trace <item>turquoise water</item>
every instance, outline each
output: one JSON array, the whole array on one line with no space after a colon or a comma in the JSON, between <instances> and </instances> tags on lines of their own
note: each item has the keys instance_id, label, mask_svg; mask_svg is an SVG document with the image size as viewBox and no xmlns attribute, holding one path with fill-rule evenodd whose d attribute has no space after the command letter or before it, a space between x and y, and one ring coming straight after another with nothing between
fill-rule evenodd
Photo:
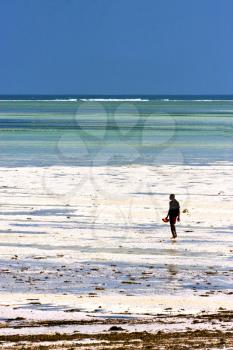
<instances>
[{"instance_id":1,"label":"turquoise water","mask_svg":"<svg viewBox=\"0 0 233 350\"><path fill-rule=\"evenodd\" d=\"M204 164L222 161L233 161L233 101L229 100L205 101L184 100L172 101L159 100L137 101L92 101L88 100L41 101L0 101L0 166L28 166L75 165L89 166L94 165L151 164Z\"/></svg>"}]
</instances>

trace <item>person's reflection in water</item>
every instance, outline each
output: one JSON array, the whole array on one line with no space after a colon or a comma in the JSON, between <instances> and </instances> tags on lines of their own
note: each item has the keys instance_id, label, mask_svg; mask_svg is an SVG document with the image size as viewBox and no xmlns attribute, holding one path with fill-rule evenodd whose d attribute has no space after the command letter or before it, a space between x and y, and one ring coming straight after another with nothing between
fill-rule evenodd
<instances>
[{"instance_id":1,"label":"person's reflection in water","mask_svg":"<svg viewBox=\"0 0 233 350\"><path fill-rule=\"evenodd\" d=\"M170 285L170 287L173 291L177 286L177 278L178 270L176 265L170 264L168 265L167 266L167 271L168 273L167 280Z\"/></svg>"}]
</instances>

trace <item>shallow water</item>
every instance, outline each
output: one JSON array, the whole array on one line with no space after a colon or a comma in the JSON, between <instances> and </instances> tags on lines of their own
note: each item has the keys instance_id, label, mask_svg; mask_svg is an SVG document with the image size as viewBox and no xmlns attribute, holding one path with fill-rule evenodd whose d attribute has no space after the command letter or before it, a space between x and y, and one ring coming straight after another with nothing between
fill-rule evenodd
<instances>
[{"instance_id":1,"label":"shallow water","mask_svg":"<svg viewBox=\"0 0 233 350\"><path fill-rule=\"evenodd\" d=\"M1 151L0 166L30 166L69 165L86 166L137 164L205 164L217 161L233 161L233 144L232 140L233 132L233 104L232 100L202 101L187 100L179 101L163 101L159 100L137 101L82 101L0 101L0 147Z\"/></svg>"},{"instance_id":2,"label":"shallow water","mask_svg":"<svg viewBox=\"0 0 233 350\"><path fill-rule=\"evenodd\" d=\"M1 199L0 262L1 282L0 293L42 293L55 294L64 293L77 295L92 293L96 293L100 296L115 293L122 295L136 295L159 296L167 294L206 297L217 296L230 297L233 288L232 275L233 246L232 241L232 165L200 166L171 166L150 167L141 165L134 167L127 166L106 168L98 167L91 172L85 167L55 167L47 168L37 167L1 168ZM167 211L169 191L174 188L182 208L181 221L177 226L178 240L171 240L169 225L163 223L161 219ZM75 183L78 176L85 177L86 182L81 185ZM110 176L116 173L113 183ZM122 179L128 184L122 187ZM174 173L180 180L178 185ZM224 172L224 182L221 180ZM37 305L39 309L45 306Z\"/></svg>"}]
</instances>

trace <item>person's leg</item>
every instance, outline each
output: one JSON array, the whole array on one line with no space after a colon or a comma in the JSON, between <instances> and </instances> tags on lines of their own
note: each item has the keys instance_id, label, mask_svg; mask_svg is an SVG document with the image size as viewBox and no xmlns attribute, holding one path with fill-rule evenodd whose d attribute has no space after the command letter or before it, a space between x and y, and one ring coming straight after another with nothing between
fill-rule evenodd
<instances>
[{"instance_id":1,"label":"person's leg","mask_svg":"<svg viewBox=\"0 0 233 350\"><path fill-rule=\"evenodd\" d=\"M176 236L176 231L174 223L172 219L170 219L170 224L171 232L174 239Z\"/></svg>"},{"instance_id":2,"label":"person's leg","mask_svg":"<svg viewBox=\"0 0 233 350\"><path fill-rule=\"evenodd\" d=\"M174 228L173 226L173 237L176 238L177 237L176 228L175 224L173 224Z\"/></svg>"}]
</instances>

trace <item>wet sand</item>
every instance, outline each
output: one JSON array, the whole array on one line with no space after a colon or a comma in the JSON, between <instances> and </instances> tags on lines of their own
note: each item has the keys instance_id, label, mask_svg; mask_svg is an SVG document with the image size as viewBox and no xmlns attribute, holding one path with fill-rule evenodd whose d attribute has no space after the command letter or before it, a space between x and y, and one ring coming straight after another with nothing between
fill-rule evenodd
<instances>
[{"instance_id":1,"label":"wet sand","mask_svg":"<svg viewBox=\"0 0 233 350\"><path fill-rule=\"evenodd\" d=\"M0 341L3 349L41 349L78 348L82 344L83 349L133 348L138 347L151 349L156 345L156 349L183 349L181 339L188 346L202 349L205 343L212 349L232 348L232 328L231 323L233 299L232 265L233 257L232 228L233 193L232 176L233 167L226 162L209 166L150 166L95 167L1 168L1 179L0 196L1 200L0 257ZM169 226L160 221L167 214L168 196L170 192L176 193L182 209L181 223L177 225L178 240L170 240ZM127 330L127 335L123 332L112 333L108 331L114 323ZM205 314L205 322L200 321ZM26 341L24 346L19 341ZM39 333L34 334L35 328Z\"/></svg>"}]
</instances>

